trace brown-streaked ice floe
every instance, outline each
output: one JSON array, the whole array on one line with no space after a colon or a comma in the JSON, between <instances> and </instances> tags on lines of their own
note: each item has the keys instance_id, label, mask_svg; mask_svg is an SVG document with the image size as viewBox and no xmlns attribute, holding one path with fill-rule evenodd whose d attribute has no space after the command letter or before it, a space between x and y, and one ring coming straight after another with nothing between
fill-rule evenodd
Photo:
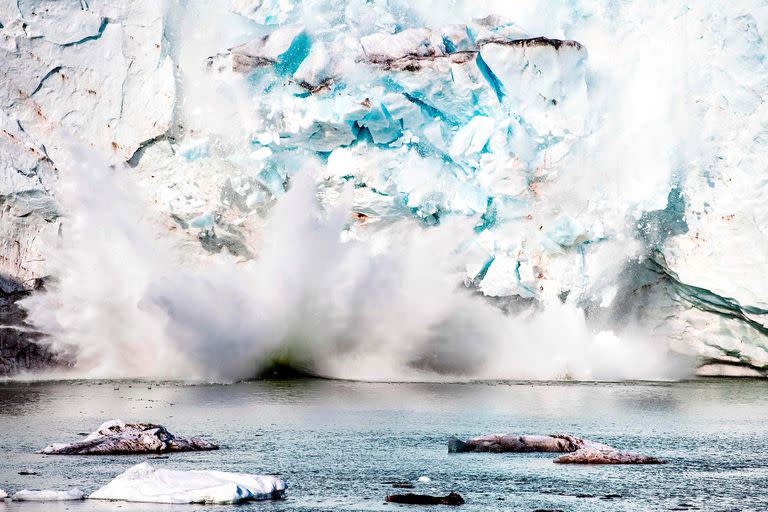
<instances>
[{"instance_id":1,"label":"brown-streaked ice floe","mask_svg":"<svg viewBox=\"0 0 768 512\"><path fill-rule=\"evenodd\" d=\"M183 438L177 437L161 425L146 423L126 423L120 420L111 420L100 425L97 430L81 440L71 443L52 444L43 449L40 453L52 455L102 455L156 453L211 450L216 450L219 446L198 437Z\"/></svg>"},{"instance_id":2,"label":"brown-streaked ice floe","mask_svg":"<svg viewBox=\"0 0 768 512\"><path fill-rule=\"evenodd\" d=\"M462 441L455 437L449 438L448 445L449 453L474 452L488 452L499 453L506 452L527 453L538 452L565 453L552 462L563 464L662 464L666 462L657 458L620 451L610 446L569 435L520 435L494 434Z\"/></svg>"}]
</instances>

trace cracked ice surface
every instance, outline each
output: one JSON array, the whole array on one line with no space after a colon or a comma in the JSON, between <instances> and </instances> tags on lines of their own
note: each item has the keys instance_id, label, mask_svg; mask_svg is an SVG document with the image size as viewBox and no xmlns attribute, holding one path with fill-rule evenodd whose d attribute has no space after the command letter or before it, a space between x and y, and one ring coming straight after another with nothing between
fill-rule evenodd
<instances>
[{"instance_id":1,"label":"cracked ice surface","mask_svg":"<svg viewBox=\"0 0 768 512\"><path fill-rule=\"evenodd\" d=\"M2 110L0 133L0 166L4 204L12 206L2 211L2 269L6 276L30 286L33 279L46 276L41 244L51 243L59 228L59 214L49 192L56 178L56 162L60 159L65 133L73 135L90 146L113 155L115 161L126 161L144 142L164 133L169 128L175 95L172 64L163 40L163 9L156 2L98 2L91 8L79 0L39 1L0 2L0 103Z\"/></svg>"},{"instance_id":2,"label":"cracked ice surface","mask_svg":"<svg viewBox=\"0 0 768 512\"><path fill-rule=\"evenodd\" d=\"M264 215L282 200L299 171L312 167L321 203L328 209L347 200L353 217L343 235L386 252L388 233L399 225L411 230L436 229L459 219L469 227L454 243L464 275L455 279L508 311L566 306L583 312L591 333L609 345L624 333L668 341L673 350L759 374L768 368L768 301L765 297L768 215L763 204L767 185L761 154L768 137L764 96L768 83L765 37L768 12L759 2L692 1L656 9L596 0L508 5L504 2L454 2L439 13L426 2L304 0L234 0L217 3L32 1L0 2L0 100L3 104L0 161L2 271L24 284L49 273L46 261L60 229L67 230L53 191L65 156L66 132L105 155L110 163L126 162L152 221L151 229L184 248L180 259L206 264L231 252L243 263L259 255Z\"/></svg>"}]
</instances>

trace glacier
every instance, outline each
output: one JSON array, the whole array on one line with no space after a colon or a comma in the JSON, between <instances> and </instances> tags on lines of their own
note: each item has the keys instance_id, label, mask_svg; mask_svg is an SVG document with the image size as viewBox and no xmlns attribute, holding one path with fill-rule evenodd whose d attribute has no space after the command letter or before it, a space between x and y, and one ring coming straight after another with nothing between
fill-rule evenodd
<instances>
[{"instance_id":1,"label":"glacier","mask_svg":"<svg viewBox=\"0 0 768 512\"><path fill-rule=\"evenodd\" d=\"M9 0L0 2L0 198L0 268L4 298L0 331L0 374L44 366L48 371L91 376L142 376L228 380L252 377L277 363L332 377L374 379L515 378L669 378L688 374L768 376L768 301L763 294L768 251L765 166L760 154L768 140L766 33L768 9L763 1L690 1L651 8L640 3L597 0L510 2L452 0L439 11L428 3L396 0L165 0Z\"/></svg>"}]
</instances>

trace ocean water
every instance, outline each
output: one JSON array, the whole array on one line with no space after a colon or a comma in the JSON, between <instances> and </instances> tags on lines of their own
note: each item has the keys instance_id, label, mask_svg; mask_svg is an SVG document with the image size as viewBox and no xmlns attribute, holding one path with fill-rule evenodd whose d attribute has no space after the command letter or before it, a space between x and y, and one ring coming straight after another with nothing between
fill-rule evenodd
<instances>
[{"instance_id":1,"label":"ocean water","mask_svg":"<svg viewBox=\"0 0 768 512\"><path fill-rule=\"evenodd\" d=\"M23 489L80 487L90 493L130 466L148 459L144 456L79 457L45 456L34 453L50 443L72 441L110 418L157 422L182 435L202 435L222 445L220 451L179 454L149 461L159 466L181 469L214 469L279 475L290 485L285 500L232 506L180 506L87 501L50 504L0 502L0 511L178 511L285 510L290 511L423 509L385 503L386 494L405 491L392 488L390 481L413 481L416 493L443 494L457 490L467 502L459 510L472 511L559 509L565 511L650 511L667 510L768 511L768 381L723 379L670 383L503 383L435 384L373 383L315 380L264 381L225 385L182 385L177 383L95 382L0 383L0 487L10 493ZM447 454L447 438L454 434L461 438L501 432L518 433L568 433L668 460L668 464L656 466L574 466L553 464L551 454ZM430 476L430 484L415 483L419 476Z\"/></svg>"}]
</instances>

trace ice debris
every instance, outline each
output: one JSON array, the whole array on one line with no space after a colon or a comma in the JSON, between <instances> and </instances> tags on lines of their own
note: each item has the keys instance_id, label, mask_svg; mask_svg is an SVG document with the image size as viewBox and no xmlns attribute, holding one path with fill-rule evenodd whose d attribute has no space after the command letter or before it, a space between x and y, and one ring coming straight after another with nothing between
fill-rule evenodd
<instances>
[{"instance_id":1,"label":"ice debris","mask_svg":"<svg viewBox=\"0 0 768 512\"><path fill-rule=\"evenodd\" d=\"M12 501L36 501L40 502L55 501L72 501L85 499L84 493L78 488L74 488L65 491L49 490L22 490L15 493L12 497Z\"/></svg>"}]
</instances>

